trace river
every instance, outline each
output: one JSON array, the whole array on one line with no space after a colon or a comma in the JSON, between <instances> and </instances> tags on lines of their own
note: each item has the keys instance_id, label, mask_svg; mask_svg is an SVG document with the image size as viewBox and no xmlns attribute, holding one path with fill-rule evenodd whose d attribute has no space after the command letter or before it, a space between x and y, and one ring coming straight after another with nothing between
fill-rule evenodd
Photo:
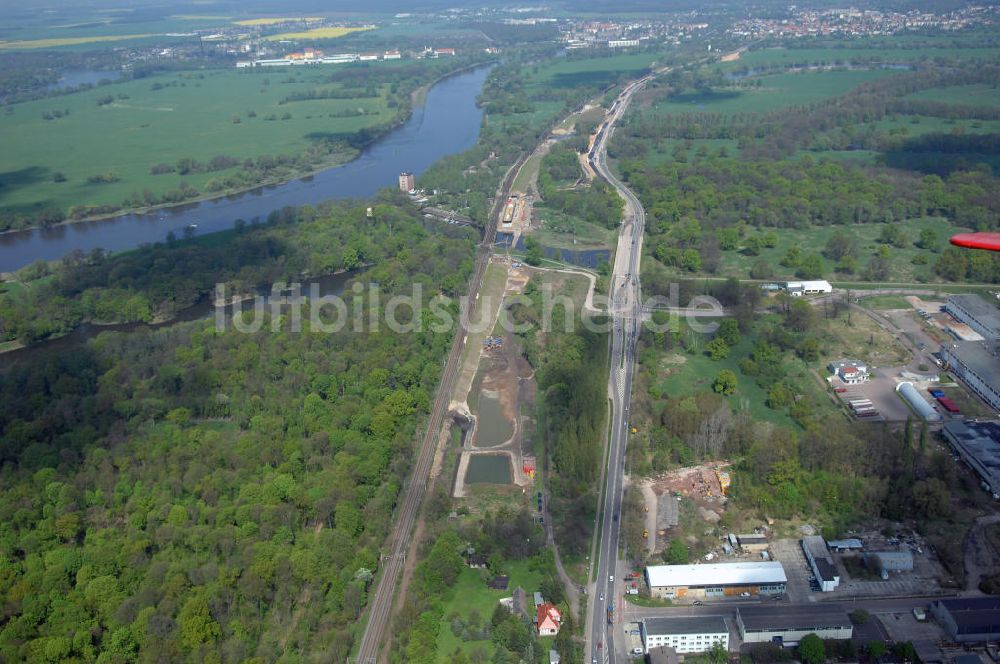
<instances>
[{"instance_id":1,"label":"river","mask_svg":"<svg viewBox=\"0 0 1000 664\"><path fill-rule=\"evenodd\" d=\"M77 249L87 252L97 248L112 251L126 250L140 245L164 240L170 231L180 237L188 226L195 225L197 234L230 229L236 219L265 218L272 211L286 206L313 205L329 199L367 198L384 186L395 186L399 172L408 171L418 175L439 159L471 148L478 138L483 112L474 102L491 67L484 66L445 78L429 90L423 107L415 108L407 121L367 149L355 160L285 184L262 187L241 194L144 213L61 225L46 229L36 229L0 234L0 272L16 270L38 259L56 260Z\"/></svg>"}]
</instances>

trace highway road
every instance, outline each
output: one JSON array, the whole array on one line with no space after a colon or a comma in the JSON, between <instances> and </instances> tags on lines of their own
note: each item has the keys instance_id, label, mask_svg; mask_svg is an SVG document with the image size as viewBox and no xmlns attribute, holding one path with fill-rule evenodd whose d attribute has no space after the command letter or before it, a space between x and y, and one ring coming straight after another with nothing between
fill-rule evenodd
<instances>
[{"instance_id":1,"label":"highway road","mask_svg":"<svg viewBox=\"0 0 1000 664\"><path fill-rule=\"evenodd\" d=\"M638 199L608 168L606 160L608 140L634 94L649 80L649 75L627 85L609 110L588 158L597 174L614 186L625 202L624 214L619 235L614 268L611 278L609 312L613 319L610 362L609 393L612 404L612 423L606 467L604 471L604 494L599 526L596 581L589 590L592 600L588 608L587 648L593 662L614 662L626 656L623 645L616 650L613 625L609 625L608 610L613 609L613 620L617 622L622 611L621 580L618 558L625 453L628 435L628 414L634 367L635 345L641 322L639 271L645 218L644 210Z\"/></svg>"},{"instance_id":2,"label":"highway road","mask_svg":"<svg viewBox=\"0 0 1000 664\"><path fill-rule=\"evenodd\" d=\"M388 640L388 625L397 595L397 583L405 561L405 552L409 546L416 517L425 492L438 436L454 385L460 364L466 336L463 321L469 320L468 312L463 312L445 366L428 422L427 428L400 505L397 523L387 542L387 551L383 550L380 575L369 605L368 621L356 656L348 661L360 664L374 664L378 661L388 661L384 647ZM476 301L493 248L498 218L509 193L514 176L523 160L523 156L508 170L494 203L477 257L474 273L470 282L467 307Z\"/></svg>"}]
</instances>

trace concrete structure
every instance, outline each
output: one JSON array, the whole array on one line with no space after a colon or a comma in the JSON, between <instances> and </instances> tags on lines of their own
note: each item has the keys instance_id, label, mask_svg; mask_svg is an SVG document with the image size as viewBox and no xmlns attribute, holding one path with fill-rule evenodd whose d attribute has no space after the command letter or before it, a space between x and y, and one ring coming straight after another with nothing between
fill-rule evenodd
<instances>
[{"instance_id":1,"label":"concrete structure","mask_svg":"<svg viewBox=\"0 0 1000 664\"><path fill-rule=\"evenodd\" d=\"M404 171L405 172L400 173L398 180L400 190L404 192L410 192L415 190L415 179L413 173Z\"/></svg>"},{"instance_id":2,"label":"concrete structure","mask_svg":"<svg viewBox=\"0 0 1000 664\"><path fill-rule=\"evenodd\" d=\"M979 342L964 341L943 345L940 350L941 358L948 370L961 380L995 410L1000 411L1000 342L992 341Z\"/></svg>"},{"instance_id":3,"label":"concrete structure","mask_svg":"<svg viewBox=\"0 0 1000 664\"><path fill-rule=\"evenodd\" d=\"M717 598L737 596L747 593L754 595L778 595L784 593L787 577L780 562L744 562L694 565L672 565L650 566L646 567L646 579L652 596L659 598Z\"/></svg>"},{"instance_id":4,"label":"concrete structure","mask_svg":"<svg viewBox=\"0 0 1000 664\"><path fill-rule=\"evenodd\" d=\"M847 538L849 539L833 540L827 542L828 549L836 552L853 551L859 551L863 549L863 544L859 539L853 538Z\"/></svg>"},{"instance_id":5,"label":"concrete structure","mask_svg":"<svg viewBox=\"0 0 1000 664\"><path fill-rule=\"evenodd\" d=\"M909 551L878 551L874 552L866 552L865 559L868 564L878 570L883 572L900 571L913 571L913 554Z\"/></svg>"},{"instance_id":6,"label":"concrete structure","mask_svg":"<svg viewBox=\"0 0 1000 664\"><path fill-rule=\"evenodd\" d=\"M958 454L977 474L990 492L996 494L1000 493L1000 422L965 422L956 420L945 423L941 431L954 452Z\"/></svg>"},{"instance_id":7,"label":"concrete structure","mask_svg":"<svg viewBox=\"0 0 1000 664\"><path fill-rule=\"evenodd\" d=\"M758 534L744 534L736 536L739 546L744 552L757 553L765 551L770 547L766 536Z\"/></svg>"},{"instance_id":8,"label":"concrete structure","mask_svg":"<svg viewBox=\"0 0 1000 664\"><path fill-rule=\"evenodd\" d=\"M934 408L920 393L912 383L907 380L898 384L896 388L897 393L910 405L920 418L926 421L930 422L941 421L941 416L934 409Z\"/></svg>"},{"instance_id":9,"label":"concrete structure","mask_svg":"<svg viewBox=\"0 0 1000 664\"><path fill-rule=\"evenodd\" d=\"M944 310L958 320L964 323L987 340L1000 340L1000 309L980 296L972 294L959 294L950 296L944 306Z\"/></svg>"},{"instance_id":10,"label":"concrete structure","mask_svg":"<svg viewBox=\"0 0 1000 664\"><path fill-rule=\"evenodd\" d=\"M823 592L832 592L839 585L840 577L827 548L825 540L819 536L808 536L801 539L801 545L807 560L820 587Z\"/></svg>"},{"instance_id":11,"label":"concrete structure","mask_svg":"<svg viewBox=\"0 0 1000 664\"><path fill-rule=\"evenodd\" d=\"M825 293L831 293L833 289L830 283L824 280L816 281L786 282L785 289L789 294L796 297L798 296Z\"/></svg>"},{"instance_id":12,"label":"concrete structure","mask_svg":"<svg viewBox=\"0 0 1000 664\"><path fill-rule=\"evenodd\" d=\"M729 638L729 631L723 616L705 616L691 617L680 616L674 617L648 619L640 623L643 645L646 652L653 648L671 646L679 654L709 651L715 643L722 643L728 650Z\"/></svg>"},{"instance_id":13,"label":"concrete structure","mask_svg":"<svg viewBox=\"0 0 1000 664\"><path fill-rule=\"evenodd\" d=\"M561 615L558 609L553 605L549 603L544 603L537 607L536 621L536 625L539 636L554 636L558 634L561 621Z\"/></svg>"},{"instance_id":14,"label":"concrete structure","mask_svg":"<svg viewBox=\"0 0 1000 664\"><path fill-rule=\"evenodd\" d=\"M737 607L736 618L740 636L744 643L756 643L780 641L783 645L795 645L807 634L814 633L823 639L850 639L853 634L853 626L846 611L840 604L822 603L787 606L750 605Z\"/></svg>"},{"instance_id":15,"label":"concrete structure","mask_svg":"<svg viewBox=\"0 0 1000 664\"><path fill-rule=\"evenodd\" d=\"M978 598L944 599L932 602L929 609L952 641L963 643L1000 640L1000 597L984 597Z\"/></svg>"}]
</instances>

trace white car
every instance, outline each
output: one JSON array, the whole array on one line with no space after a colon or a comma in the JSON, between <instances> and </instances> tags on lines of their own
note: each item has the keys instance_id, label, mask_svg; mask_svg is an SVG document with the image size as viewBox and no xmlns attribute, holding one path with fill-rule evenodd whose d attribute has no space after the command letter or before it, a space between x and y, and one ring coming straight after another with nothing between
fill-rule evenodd
<instances>
[{"instance_id":1,"label":"white car","mask_svg":"<svg viewBox=\"0 0 1000 664\"><path fill-rule=\"evenodd\" d=\"M615 576L611 575L609 577L609 582L613 583L614 581L614 577Z\"/></svg>"}]
</instances>

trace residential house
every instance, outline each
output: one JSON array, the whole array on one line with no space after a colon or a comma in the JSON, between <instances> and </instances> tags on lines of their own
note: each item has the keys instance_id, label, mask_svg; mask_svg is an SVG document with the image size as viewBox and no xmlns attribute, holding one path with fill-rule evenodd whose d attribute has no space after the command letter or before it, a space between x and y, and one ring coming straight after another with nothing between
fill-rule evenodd
<instances>
[{"instance_id":1,"label":"residential house","mask_svg":"<svg viewBox=\"0 0 1000 664\"><path fill-rule=\"evenodd\" d=\"M558 634L561 620L561 615L557 608L550 603L543 603L537 609L536 623L539 636L554 636Z\"/></svg>"}]
</instances>

